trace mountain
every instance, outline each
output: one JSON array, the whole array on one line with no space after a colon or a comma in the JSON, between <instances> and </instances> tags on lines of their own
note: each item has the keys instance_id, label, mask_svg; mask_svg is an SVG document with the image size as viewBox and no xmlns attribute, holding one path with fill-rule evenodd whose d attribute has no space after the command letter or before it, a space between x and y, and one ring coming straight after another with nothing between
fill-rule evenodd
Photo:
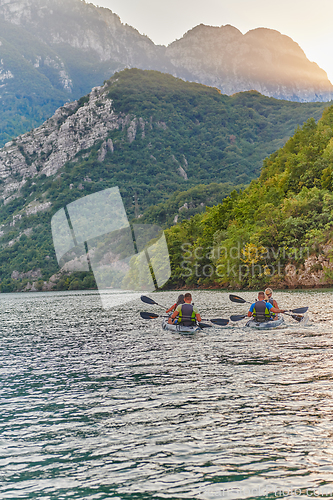
<instances>
[{"instance_id":1,"label":"mountain","mask_svg":"<svg viewBox=\"0 0 333 500\"><path fill-rule=\"evenodd\" d=\"M127 67L137 66L147 68L161 67L160 47L155 46L153 42L130 26L122 24L118 16L107 9L99 8L80 0L0 0L0 101L2 105L0 109L0 145L22 133L41 124L54 113L57 108L65 103L81 97L115 73Z\"/></svg>"},{"instance_id":2,"label":"mountain","mask_svg":"<svg viewBox=\"0 0 333 500\"><path fill-rule=\"evenodd\" d=\"M87 93L117 72L125 68L152 69L171 74L182 79L216 87L229 96L239 91L256 90L267 96L301 102L330 101L332 94L332 87L325 72L314 63L309 62L301 48L289 38L276 31L262 28L250 31L244 35L232 26L215 27L200 25L190 31L167 47L157 46L148 38L130 26L122 23L119 17L108 9L96 7L81 0L0 0L0 97L2 104L0 108L0 145L22 133L41 124L60 106Z\"/></svg>"},{"instance_id":3,"label":"mountain","mask_svg":"<svg viewBox=\"0 0 333 500\"><path fill-rule=\"evenodd\" d=\"M259 175L263 159L282 145L293 132L296 126L302 124L309 116L320 117L327 103L297 103L277 100L265 97L256 92L241 93L230 97L222 94L216 89L184 81L159 72L130 69L116 74L101 87L95 87L91 93L58 109L55 114L41 126L7 143L0 153L0 195L5 205L22 196L30 179L59 176L64 166L71 172L78 172L82 167L90 177L94 168L108 168L115 182L130 192L134 185L142 200L140 212L180 188L213 182L246 183Z\"/></svg>"},{"instance_id":4,"label":"mountain","mask_svg":"<svg viewBox=\"0 0 333 500\"><path fill-rule=\"evenodd\" d=\"M81 0L0 0L0 17L6 28L5 38L12 43L31 64L40 72L44 72L45 67L56 69L57 83L53 77L52 83L57 84L72 97L77 98L87 93L93 87L100 84L114 73L125 68L139 65L152 70L160 63L162 48L157 46L148 38L130 26L123 24L118 16L105 8L96 7ZM39 53L42 45L49 53ZM21 40L17 39L17 34L21 33ZM31 39L35 40L36 46Z\"/></svg>"},{"instance_id":5,"label":"mountain","mask_svg":"<svg viewBox=\"0 0 333 500\"><path fill-rule=\"evenodd\" d=\"M304 288L327 287L333 284L333 105L325 110L318 124L311 118L290 138L285 145L266 159L259 179L255 180L242 192L234 191L219 204L183 223L166 230L169 249L172 258L172 279L169 283L169 287L211 287L255 289L262 289L267 286L275 288ZM185 253L182 243L187 243Z\"/></svg>"},{"instance_id":6,"label":"mountain","mask_svg":"<svg viewBox=\"0 0 333 500\"><path fill-rule=\"evenodd\" d=\"M325 72L315 63L309 61L300 47L290 38L274 30L262 28L251 30L244 35L237 29L229 25L220 27L200 25L186 33L183 38L172 43L166 50L166 56L176 68L173 75L219 88L224 93L230 95L237 92L254 89L267 96L301 102L316 101L328 101L332 99L333 93L333 86L329 81Z\"/></svg>"},{"instance_id":7,"label":"mountain","mask_svg":"<svg viewBox=\"0 0 333 500\"><path fill-rule=\"evenodd\" d=\"M159 72L130 69L116 74L101 87L96 87L87 95L60 108L43 125L7 143L0 153L0 275L2 280L0 291L24 290L28 282L40 280L40 287L56 286L43 283L59 270L52 242L50 221L53 214L68 204L85 196L118 185L129 218L136 222L142 220L166 224L175 222L175 214L181 220L211 204L220 202L238 184L246 184L259 175L264 158L283 145L298 125L313 116L318 120L328 103L297 103L265 97L256 92L245 92L230 97L222 94L216 89L194 83L190 83ZM69 280L57 276L63 287L70 286ZM150 211L150 207L159 203L165 204ZM207 187L194 189L203 183Z\"/></svg>"}]
</instances>

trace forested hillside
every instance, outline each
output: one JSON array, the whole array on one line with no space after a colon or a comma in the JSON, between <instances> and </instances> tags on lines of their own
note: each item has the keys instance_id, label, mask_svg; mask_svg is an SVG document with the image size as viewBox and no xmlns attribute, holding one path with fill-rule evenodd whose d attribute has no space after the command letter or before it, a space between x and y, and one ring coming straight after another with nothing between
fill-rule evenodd
<instances>
[{"instance_id":1,"label":"forested hillside","mask_svg":"<svg viewBox=\"0 0 333 500\"><path fill-rule=\"evenodd\" d=\"M238 190L243 186L235 187L228 183L213 183L209 184L200 184L185 191L177 191L173 194L165 201L146 209L139 223L156 224L163 228L167 228L184 220L186 220L199 213L203 213L207 207L211 207L218 204L236 188Z\"/></svg>"},{"instance_id":2,"label":"forested hillside","mask_svg":"<svg viewBox=\"0 0 333 500\"><path fill-rule=\"evenodd\" d=\"M89 194L114 186L119 186L129 218L135 221L153 221L166 226L203 210L205 206L220 202L236 185L247 184L259 175L263 159L285 143L296 127L312 115L318 119L327 103L299 103L280 101L262 96L256 92L248 92L229 97L212 88L186 82L161 73L132 69L116 74L102 87L94 89L90 94L62 108L41 127L17 138L0 151L0 193L3 203L0 208L1 239L0 258L1 291L22 290L29 283L39 280L39 287L59 270L51 240L50 219L55 212L69 203ZM84 286L82 274L75 286ZM71 283L66 279L62 285L68 287Z\"/></svg>"},{"instance_id":3,"label":"forested hillside","mask_svg":"<svg viewBox=\"0 0 333 500\"><path fill-rule=\"evenodd\" d=\"M263 287L268 284L277 287L300 287L327 286L333 283L333 106L326 110L318 124L311 119L290 138L284 146L265 160L263 169L259 179L254 181L241 193L235 191L220 204L168 230L167 237L172 261L173 277L168 286L212 286L248 288Z\"/></svg>"}]
</instances>

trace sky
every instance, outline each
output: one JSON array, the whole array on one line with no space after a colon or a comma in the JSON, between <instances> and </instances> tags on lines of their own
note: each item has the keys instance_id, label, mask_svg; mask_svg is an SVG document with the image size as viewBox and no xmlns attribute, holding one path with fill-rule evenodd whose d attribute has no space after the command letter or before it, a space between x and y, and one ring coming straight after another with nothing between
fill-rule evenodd
<instances>
[{"instance_id":1,"label":"sky","mask_svg":"<svg viewBox=\"0 0 333 500\"><path fill-rule=\"evenodd\" d=\"M333 84L333 0L164 0L85 0L90 3L108 8L120 16L122 22L131 25L141 33L146 35L156 44L167 45L177 39L181 38L187 31L201 23L214 26L219 26L229 24L239 29L243 34L252 29L259 27L274 29L290 37L299 44L310 61L314 61L327 72L329 79Z\"/></svg>"}]
</instances>

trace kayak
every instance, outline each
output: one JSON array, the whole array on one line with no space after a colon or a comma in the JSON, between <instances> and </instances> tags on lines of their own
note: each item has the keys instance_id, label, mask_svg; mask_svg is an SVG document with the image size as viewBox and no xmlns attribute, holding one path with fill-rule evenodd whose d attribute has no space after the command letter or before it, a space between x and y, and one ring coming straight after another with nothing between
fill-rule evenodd
<instances>
[{"instance_id":1,"label":"kayak","mask_svg":"<svg viewBox=\"0 0 333 500\"><path fill-rule=\"evenodd\" d=\"M168 319L164 319L162 323L162 326L163 330L184 334L193 334L202 330L199 325L187 326L175 324L169 324L167 320Z\"/></svg>"},{"instance_id":2,"label":"kayak","mask_svg":"<svg viewBox=\"0 0 333 500\"><path fill-rule=\"evenodd\" d=\"M281 315L277 320L261 322L256 321L252 319L247 322L245 326L250 328L259 329L274 329L284 324L284 319Z\"/></svg>"}]
</instances>

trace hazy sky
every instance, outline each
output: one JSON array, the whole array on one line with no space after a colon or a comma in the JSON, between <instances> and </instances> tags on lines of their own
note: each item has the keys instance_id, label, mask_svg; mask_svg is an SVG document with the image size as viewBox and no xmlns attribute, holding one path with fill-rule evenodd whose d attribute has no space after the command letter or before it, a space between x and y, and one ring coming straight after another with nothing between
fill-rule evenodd
<instances>
[{"instance_id":1,"label":"hazy sky","mask_svg":"<svg viewBox=\"0 0 333 500\"><path fill-rule=\"evenodd\" d=\"M184 33L200 23L217 26L231 24L244 33L257 27L265 27L277 30L284 34L289 36L300 45L309 59L315 62L326 71L333 84L333 0L202 0L85 0L96 5L110 8L113 12L119 15L122 21L136 28L139 32L148 36L157 44L167 45L176 39L181 38Z\"/></svg>"}]
</instances>

